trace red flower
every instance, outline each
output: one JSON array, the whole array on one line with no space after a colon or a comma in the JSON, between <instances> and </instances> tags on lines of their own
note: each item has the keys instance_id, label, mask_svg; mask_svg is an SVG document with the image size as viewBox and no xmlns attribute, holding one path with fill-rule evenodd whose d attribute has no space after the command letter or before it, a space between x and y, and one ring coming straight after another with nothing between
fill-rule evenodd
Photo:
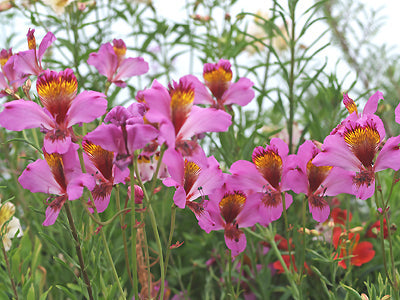
<instances>
[{"instance_id":1,"label":"red flower","mask_svg":"<svg viewBox=\"0 0 400 300\"><path fill-rule=\"evenodd\" d=\"M342 210L341 208L337 207L333 209L331 213L331 216L336 226L338 224L344 225L347 221L347 210ZM350 222L352 218L352 214L350 212L349 216L349 220Z\"/></svg>"},{"instance_id":2,"label":"red flower","mask_svg":"<svg viewBox=\"0 0 400 300\"><path fill-rule=\"evenodd\" d=\"M373 249L373 245L369 242L359 242L360 234L355 234L350 232L348 233L340 227L335 227L333 231L333 244L335 248L339 250L335 255L335 259L342 258L350 256L350 264L356 266L360 266L365 263L369 262L375 256L375 252ZM347 259L345 259L338 262L338 265L345 269L347 268L346 263Z\"/></svg>"},{"instance_id":3,"label":"red flower","mask_svg":"<svg viewBox=\"0 0 400 300\"><path fill-rule=\"evenodd\" d=\"M273 263L273 267L279 274L284 273L284 269L280 261L278 260ZM289 269L290 265L290 262L289 255L282 255L282 257L288 269ZM293 257L291 258L294 265L294 271L296 272L298 271L296 265L294 255L290 255ZM311 271L309 268L309 267L305 261L304 263L304 267L308 274L312 273L311 272Z\"/></svg>"},{"instance_id":4,"label":"red flower","mask_svg":"<svg viewBox=\"0 0 400 300\"><path fill-rule=\"evenodd\" d=\"M375 238L377 238L380 231L380 220L378 220L370 226L366 233L366 237ZM386 219L383 219L384 226L383 224L384 230L384 238L386 239L388 235L388 229Z\"/></svg>"}]
</instances>

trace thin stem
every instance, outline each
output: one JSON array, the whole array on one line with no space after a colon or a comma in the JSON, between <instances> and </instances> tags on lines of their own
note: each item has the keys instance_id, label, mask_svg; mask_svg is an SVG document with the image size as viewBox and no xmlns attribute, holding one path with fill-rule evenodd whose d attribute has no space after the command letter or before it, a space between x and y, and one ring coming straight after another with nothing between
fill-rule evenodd
<instances>
[{"instance_id":1,"label":"thin stem","mask_svg":"<svg viewBox=\"0 0 400 300\"><path fill-rule=\"evenodd\" d=\"M109 248L106 237L105 236L104 230L100 230L101 236L106 252L108 261L109 261L109 264L111 267L114 278L119 290L121 295L123 299L126 299L124 292L122 287L117 273L115 267ZM95 213L97 218L99 218L99 217L96 211Z\"/></svg>"},{"instance_id":2,"label":"thin stem","mask_svg":"<svg viewBox=\"0 0 400 300\"><path fill-rule=\"evenodd\" d=\"M289 233L289 229L287 217L286 206L285 195L286 194L282 193L282 202L283 210L282 212L284 220L286 237L288 246L288 252L289 256L290 268L291 271L294 270L294 265L291 253L291 247L289 237L290 237Z\"/></svg>"},{"instance_id":3,"label":"thin stem","mask_svg":"<svg viewBox=\"0 0 400 300\"><path fill-rule=\"evenodd\" d=\"M75 247L79 261L80 268L85 282L88 293L89 299L93 300L93 295L91 286L90 282L85 266L82 253L81 250L80 243L75 225L74 223L72 214L69 205L68 201L66 201L64 205L66 212L71 231L72 234L75 241Z\"/></svg>"},{"instance_id":4,"label":"thin stem","mask_svg":"<svg viewBox=\"0 0 400 300\"><path fill-rule=\"evenodd\" d=\"M227 287L227 291L228 297L230 294L230 299L236 298L235 296L235 292L232 283L232 257L231 250L230 250L226 253L228 253L228 258L227 256L228 262L228 274Z\"/></svg>"},{"instance_id":5,"label":"thin stem","mask_svg":"<svg viewBox=\"0 0 400 300\"><path fill-rule=\"evenodd\" d=\"M123 238L124 248L125 264L128 275L129 280L132 286L134 285L131 272L130 270L129 259L128 249L127 242L126 233L126 229L124 226L124 219L122 214L120 214L120 224L122 232ZM119 185L116 185L116 200L117 210L121 212L120 197L120 190Z\"/></svg>"},{"instance_id":6,"label":"thin stem","mask_svg":"<svg viewBox=\"0 0 400 300\"><path fill-rule=\"evenodd\" d=\"M289 117L288 124L289 146L289 152L292 153L293 149L293 127L295 107L294 84L295 78L294 74L295 64L295 46L296 42L295 37L295 10L297 2L298 1L294 1L290 10L291 28L290 39L289 43L290 49L290 71L288 84L289 92L289 98L288 96L289 104Z\"/></svg>"},{"instance_id":7,"label":"thin stem","mask_svg":"<svg viewBox=\"0 0 400 300\"><path fill-rule=\"evenodd\" d=\"M137 235L136 221L135 206L135 188L134 186L135 178L134 174L136 162L136 157L134 157L132 161L134 162L129 167L130 171L130 175L131 209L131 233L132 237L131 241L132 253L132 269L133 279L134 285L133 285L135 297L135 299L139 299L138 290L137 264L137 255L136 251Z\"/></svg>"},{"instance_id":8,"label":"thin stem","mask_svg":"<svg viewBox=\"0 0 400 300\"><path fill-rule=\"evenodd\" d=\"M15 298L17 300L19 299L14 280L13 279L11 272L10 264L8 258L3 242L0 241L1 246L3 254L5 259L7 271L10 279L11 283Z\"/></svg>"},{"instance_id":9,"label":"thin stem","mask_svg":"<svg viewBox=\"0 0 400 300\"><path fill-rule=\"evenodd\" d=\"M167 247L166 253L165 266L164 270L165 274L167 274L168 262L169 262L170 248L175 227L175 223L176 209L177 206L174 204L172 204L171 209L171 221L169 237Z\"/></svg>"},{"instance_id":10,"label":"thin stem","mask_svg":"<svg viewBox=\"0 0 400 300\"><path fill-rule=\"evenodd\" d=\"M161 272L160 285L160 290L159 292L160 296L160 300L162 300L164 295L165 281L164 263L163 252L159 233L156 218L148 194L140 177L138 166L135 159L134 158L133 163L134 169L139 186L143 189L144 198L148 207L148 210L152 227L156 241L157 246L159 251L158 256L159 254L160 274ZM131 184L131 190L132 188L132 182Z\"/></svg>"}]
</instances>

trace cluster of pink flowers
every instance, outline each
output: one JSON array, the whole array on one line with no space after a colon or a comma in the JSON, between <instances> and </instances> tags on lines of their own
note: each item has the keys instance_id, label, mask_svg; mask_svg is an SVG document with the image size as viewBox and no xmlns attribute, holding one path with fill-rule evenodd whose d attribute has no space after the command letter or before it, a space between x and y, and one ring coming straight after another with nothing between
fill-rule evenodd
<instances>
[{"instance_id":1,"label":"cluster of pink flowers","mask_svg":"<svg viewBox=\"0 0 400 300\"><path fill-rule=\"evenodd\" d=\"M358 113L355 103L345 93L344 102L350 114L325 140L322 145L312 141L306 141L300 146L297 154L290 154L287 143L275 137L265 147L259 146L254 149L251 162L242 160L234 162L227 173L223 173L218 162L213 156L208 157L198 142L206 132L225 132L231 124L230 105L246 105L254 98L253 83L245 77L232 83L231 64L222 58L218 63L204 65L203 82L192 75L185 76L165 87L155 79L149 88L139 92L136 100L128 107L116 106L107 113L107 97L100 92L86 91L77 94L78 82L72 70L68 69L57 72L43 69L41 60L45 51L56 39L52 33L46 34L37 51L34 30L28 30L29 50L15 54L10 50L2 50L1 57L0 89L3 95L13 95L16 100L5 103L0 114L0 125L9 130L19 131L37 127L44 134L43 158L29 164L18 180L22 186L32 192L48 193L45 226L54 223L65 201L81 198L84 186L92 192L94 202L88 205L102 213L108 206L112 189L117 184L125 184L130 175L128 166L137 160L142 181L151 180L163 145L165 150L158 176L167 187L175 187L174 202L178 208L188 207L195 214L201 228L208 232L224 229L225 243L235 256L246 249L246 236L241 228L250 227L257 223L265 226L281 217L283 210L289 208L293 201L292 192L306 194L310 212L316 221L325 222L331 213L325 197L347 192L365 200L374 194L375 173L388 168L396 170L400 168L399 136L386 139L382 120L374 114L382 94L378 91L369 100L362 114ZM127 78L146 73L149 65L141 58L126 58L126 45L121 39L101 46L98 52L90 54L87 64L94 66L112 84L125 88ZM36 87L40 105L33 101L20 99L17 95L18 87L24 84L29 75L37 76ZM105 114L104 122L83 137L77 134L74 125L91 122ZM82 146L84 169L80 164L77 149Z\"/></svg>"}]
</instances>

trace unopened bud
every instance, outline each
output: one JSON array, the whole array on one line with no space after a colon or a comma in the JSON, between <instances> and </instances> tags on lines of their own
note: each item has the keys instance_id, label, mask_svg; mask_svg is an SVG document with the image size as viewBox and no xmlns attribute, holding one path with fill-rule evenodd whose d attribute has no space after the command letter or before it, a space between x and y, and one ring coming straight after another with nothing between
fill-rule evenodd
<instances>
[{"instance_id":1,"label":"unopened bud","mask_svg":"<svg viewBox=\"0 0 400 300\"><path fill-rule=\"evenodd\" d=\"M362 293L361 295L361 299L364 300L369 300L368 296L366 294Z\"/></svg>"},{"instance_id":2,"label":"unopened bud","mask_svg":"<svg viewBox=\"0 0 400 300\"><path fill-rule=\"evenodd\" d=\"M363 231L365 229L361 226L356 226L358 227L351 228L349 231L352 233L359 233Z\"/></svg>"},{"instance_id":3,"label":"unopened bud","mask_svg":"<svg viewBox=\"0 0 400 300\"><path fill-rule=\"evenodd\" d=\"M385 296L380 299L382 300L388 300L392 299L390 295L385 295Z\"/></svg>"}]
</instances>

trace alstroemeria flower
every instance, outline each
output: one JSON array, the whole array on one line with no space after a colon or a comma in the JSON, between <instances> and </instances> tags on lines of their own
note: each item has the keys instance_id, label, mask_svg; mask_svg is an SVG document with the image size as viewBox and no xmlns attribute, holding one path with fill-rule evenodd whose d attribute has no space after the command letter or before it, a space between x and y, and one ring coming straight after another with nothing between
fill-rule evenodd
<instances>
[{"instance_id":1,"label":"alstroemeria flower","mask_svg":"<svg viewBox=\"0 0 400 300\"><path fill-rule=\"evenodd\" d=\"M349 256L351 256L349 260L351 265L360 266L365 263L369 262L375 256L375 252L373 249L373 245L369 242L359 242L360 236L361 235L350 232L348 234L343 228L339 227L335 227L333 231L333 236L332 240L335 248L338 252L334 258L343 258ZM338 264L342 268L346 269L347 267L346 263L347 259L344 259L338 262Z\"/></svg>"},{"instance_id":2,"label":"alstroemeria flower","mask_svg":"<svg viewBox=\"0 0 400 300\"><path fill-rule=\"evenodd\" d=\"M129 58L125 58L126 52L126 45L122 39L113 39L113 45L110 43L102 44L98 52L96 53L90 53L87 63L95 67L99 72L101 74L107 77L107 80L122 88L127 86L125 80L133 76L141 75L147 73L149 69L148 64L142 57Z\"/></svg>"},{"instance_id":3,"label":"alstroemeria flower","mask_svg":"<svg viewBox=\"0 0 400 300\"><path fill-rule=\"evenodd\" d=\"M45 160L39 159L28 165L21 175L18 180L22 187L29 190L33 193L39 192L43 193L52 194L47 200L52 200L48 205L46 212L46 218L43 224L45 226L52 225L56 220L62 207L67 200L75 200L81 197L85 186L91 191L95 186L95 182L93 177L87 173L82 173L77 151L79 147L77 144L71 144L67 152L63 154L55 153L49 154L44 149L44 156Z\"/></svg>"},{"instance_id":4,"label":"alstroemeria flower","mask_svg":"<svg viewBox=\"0 0 400 300\"><path fill-rule=\"evenodd\" d=\"M20 222L18 218L14 217L15 209L15 205L10 202L6 202L2 206L0 202L0 235L2 238L2 242L6 252L7 251L10 250L12 243L11 239L13 238L18 231L17 237L21 237L23 234L22 228Z\"/></svg>"},{"instance_id":5,"label":"alstroemeria flower","mask_svg":"<svg viewBox=\"0 0 400 300\"><path fill-rule=\"evenodd\" d=\"M182 169L183 157L196 156L201 156L203 152L197 142L191 139L193 137L199 134L207 132L217 132L226 131L231 124L231 116L226 112L212 108L202 108L192 104L196 95L193 85L185 78L181 78L178 84L176 81L169 85L168 90L155 80L154 81L151 88L143 91L143 97L149 109L145 115L146 119L150 122L159 124L160 135L159 138L160 143L165 142L168 147L164 155L163 160L168 167L170 174L175 172L172 168Z\"/></svg>"},{"instance_id":6,"label":"alstroemeria flower","mask_svg":"<svg viewBox=\"0 0 400 300\"><path fill-rule=\"evenodd\" d=\"M38 94L43 108L33 101L19 100L12 101L4 104L4 109L0 114L0 125L7 129L17 131L21 131L25 129L40 127L42 132L45 133L44 144L45 152L52 153L56 152L61 154L67 151L72 141L75 137L73 131L72 126L79 123L89 123L105 113L107 108L107 101L104 94L93 91L85 91L77 95L77 80L71 69L67 69L58 73L54 71L46 70L43 75L38 78L36 85Z\"/></svg>"},{"instance_id":7,"label":"alstroemeria flower","mask_svg":"<svg viewBox=\"0 0 400 300\"><path fill-rule=\"evenodd\" d=\"M370 225L366 233L366 237L375 238L377 238L381 231L381 225L380 220L377 220L377 221ZM388 228L386 219L383 219L383 233L384 239L386 239L388 235Z\"/></svg>"},{"instance_id":8,"label":"alstroemeria flower","mask_svg":"<svg viewBox=\"0 0 400 300\"><path fill-rule=\"evenodd\" d=\"M372 115L376 112L378 105L379 101L384 99L383 94L379 91L375 92L368 100L363 110L362 114L359 113L356 105L353 99L352 99L345 93L343 93L343 103L348 111L350 115L338 125L331 133L331 135L336 134L343 135L344 126L349 120L354 121L364 116L368 115Z\"/></svg>"},{"instance_id":9,"label":"alstroemeria flower","mask_svg":"<svg viewBox=\"0 0 400 300\"><path fill-rule=\"evenodd\" d=\"M170 177L163 180L163 184L169 187L171 186L175 186L176 190L174 197L174 203L180 208L187 206L197 215L196 212L200 209L202 212L201 204L193 201L200 197L203 197L212 193L215 189L220 188L223 184L223 178L222 171L219 167L219 162L212 156L203 161L193 161L185 159L184 164L184 168L177 173L172 173Z\"/></svg>"},{"instance_id":10,"label":"alstroemeria flower","mask_svg":"<svg viewBox=\"0 0 400 300\"><path fill-rule=\"evenodd\" d=\"M97 127L94 131L87 134L86 138L95 144L106 150L114 152L116 155L114 162L121 170L126 168L131 162L132 156L135 150L143 148L146 144L158 137L158 130L152 126L144 123L143 118L145 111L143 104L134 103L127 108L120 106L114 107L107 115L103 121L111 123L107 124L103 124Z\"/></svg>"},{"instance_id":11,"label":"alstroemeria flower","mask_svg":"<svg viewBox=\"0 0 400 300\"><path fill-rule=\"evenodd\" d=\"M15 70L19 73L26 75L34 75L38 76L44 72L42 65L42 59L46 50L56 39L53 33L49 32L46 34L39 46L38 51L36 48L36 40L34 35L35 29L29 29L27 34L28 46L29 50L20 52L16 54L14 66Z\"/></svg>"},{"instance_id":12,"label":"alstroemeria flower","mask_svg":"<svg viewBox=\"0 0 400 300\"><path fill-rule=\"evenodd\" d=\"M297 267L295 262L295 258L293 254L292 253L291 258L290 260L290 256L285 254L286 255L282 255L282 258L288 270L290 270L290 261L292 261L294 269L294 272L298 272ZM272 264L272 265L275 270L280 274L284 273L285 271L280 261L278 260ZM311 273L311 271L309 267L305 261L304 264L304 270L302 271L306 271L309 273Z\"/></svg>"},{"instance_id":13,"label":"alstroemeria flower","mask_svg":"<svg viewBox=\"0 0 400 300\"><path fill-rule=\"evenodd\" d=\"M97 212L101 213L107 208L109 203L111 194L114 184L122 183L129 174L129 168L122 171L113 164L114 158L114 153L106 150L85 139L82 145L84 152L84 158L86 170L87 173L92 175L96 182L95 188L91 191Z\"/></svg>"},{"instance_id":14,"label":"alstroemeria flower","mask_svg":"<svg viewBox=\"0 0 400 300\"><path fill-rule=\"evenodd\" d=\"M194 104L210 104L214 107L225 110L224 106L227 105L236 104L241 106L245 106L253 99L255 94L252 88L253 82L246 78L241 78L236 82L232 84L232 74L231 65L228 60L221 59L218 63L208 63L204 64L203 72L204 84L199 81L196 76L190 75L186 76L190 82L192 82L196 91L196 96L194 100Z\"/></svg>"},{"instance_id":15,"label":"alstroemeria flower","mask_svg":"<svg viewBox=\"0 0 400 300\"><path fill-rule=\"evenodd\" d=\"M209 214L213 222L212 223L199 219L199 226L208 233L213 230L224 230L225 242L227 246L231 251L233 257L236 256L245 250L247 242L244 232L238 228L250 227L259 221L258 212L257 212L259 203L257 197L253 197L256 195L247 196L244 192L237 190L232 190L228 189L224 186L213 193L209 196L210 200L206 202L206 210Z\"/></svg>"},{"instance_id":16,"label":"alstroemeria flower","mask_svg":"<svg viewBox=\"0 0 400 300\"><path fill-rule=\"evenodd\" d=\"M329 205L323 196L334 196L343 193L353 193L350 186L342 184L352 180L353 172L347 171L337 167L325 166L314 166L313 161L314 157L322 151L312 142L308 140L303 143L299 148L297 155L290 156L291 162L290 170L287 175L287 183L295 193L303 193L307 195L309 205L309 209L312 214L314 219L319 222L323 222L327 220L329 216L330 210Z\"/></svg>"},{"instance_id":17,"label":"alstroemeria flower","mask_svg":"<svg viewBox=\"0 0 400 300\"><path fill-rule=\"evenodd\" d=\"M146 182L151 180L153 177L158 165L160 156L160 152L156 152L154 155L150 156L147 155L142 153L138 155L137 160L140 178L141 178L142 182ZM170 177L166 166L165 163L161 162L160 165L159 171L157 175L157 178L162 180L166 178Z\"/></svg>"},{"instance_id":18,"label":"alstroemeria flower","mask_svg":"<svg viewBox=\"0 0 400 300\"><path fill-rule=\"evenodd\" d=\"M350 120L343 124L343 134L330 135L326 137L322 146L322 152L317 155L313 160L313 164L317 166L336 166L354 172L351 180L342 183L352 187L352 194L363 200L367 199L373 195L375 190L375 173L385 169L390 168L396 171L400 169L400 152L399 150L400 136L389 138L385 143L380 151L379 150L385 136L385 130L381 119L375 115L371 114L366 114L354 121Z\"/></svg>"},{"instance_id":19,"label":"alstroemeria flower","mask_svg":"<svg viewBox=\"0 0 400 300\"><path fill-rule=\"evenodd\" d=\"M288 145L279 138L272 138L269 145L264 148L260 146L254 149L252 157L253 163L244 160L240 160L232 164L230 171L232 175L230 184L242 190L257 194L260 202L260 214L262 218L260 224L265 225L280 218L283 210L282 197L282 192L290 189L286 176L288 170L286 163L288 155ZM290 194L285 193L286 210L291 204L293 199Z\"/></svg>"}]
</instances>

